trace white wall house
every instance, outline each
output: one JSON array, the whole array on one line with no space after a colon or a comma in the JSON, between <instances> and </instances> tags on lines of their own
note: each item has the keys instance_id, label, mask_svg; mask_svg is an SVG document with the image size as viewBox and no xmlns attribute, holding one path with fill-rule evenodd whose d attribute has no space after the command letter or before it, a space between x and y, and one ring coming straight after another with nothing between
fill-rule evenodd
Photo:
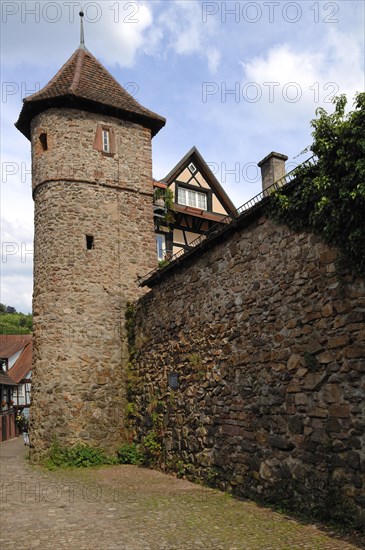
<instances>
[{"instance_id":1,"label":"white wall house","mask_svg":"<svg viewBox=\"0 0 365 550\"><path fill-rule=\"evenodd\" d=\"M11 400L6 399L2 399L2 405L4 402L4 409L8 409L13 408L22 409L27 416L31 400L31 387L32 365L32 335L0 335L0 361L2 368L2 372L6 373L14 382L14 386Z\"/></svg>"}]
</instances>

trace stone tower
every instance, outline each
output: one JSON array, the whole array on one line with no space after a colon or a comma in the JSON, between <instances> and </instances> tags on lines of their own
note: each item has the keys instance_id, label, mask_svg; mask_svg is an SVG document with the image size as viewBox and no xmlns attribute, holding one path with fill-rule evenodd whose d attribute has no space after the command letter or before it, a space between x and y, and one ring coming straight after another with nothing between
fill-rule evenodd
<instances>
[{"instance_id":1,"label":"stone tower","mask_svg":"<svg viewBox=\"0 0 365 550\"><path fill-rule=\"evenodd\" d=\"M128 358L124 324L126 302L138 297L137 275L144 274L156 266L152 200L153 190L152 179L151 138L165 125L165 119L143 107L129 95L86 48L81 40L80 46L55 76L42 90L26 98L16 126L32 143L32 185L35 208L35 238L33 306L34 326L34 352L31 421L31 449L34 462L42 455L54 439L65 445L81 442L111 451L120 443L123 433L125 366Z\"/></svg>"}]
</instances>

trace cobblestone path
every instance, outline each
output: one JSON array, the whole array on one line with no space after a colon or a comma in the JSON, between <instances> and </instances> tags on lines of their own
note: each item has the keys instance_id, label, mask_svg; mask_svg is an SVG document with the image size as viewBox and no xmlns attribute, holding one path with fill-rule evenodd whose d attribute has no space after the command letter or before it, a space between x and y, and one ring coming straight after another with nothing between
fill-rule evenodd
<instances>
[{"instance_id":1,"label":"cobblestone path","mask_svg":"<svg viewBox=\"0 0 365 550\"><path fill-rule=\"evenodd\" d=\"M198 549L211 550L290 550L300 549L347 550L365 547L360 540L352 542L323 531L317 526L303 524L250 502L238 501L220 492L209 489L157 472L132 466L115 466L106 468L49 472L29 464L26 459L27 450L19 439L0 444L1 469L0 549L5 550L20 548L26 550L36 548L58 550L68 549L119 550L194 550Z\"/></svg>"}]
</instances>

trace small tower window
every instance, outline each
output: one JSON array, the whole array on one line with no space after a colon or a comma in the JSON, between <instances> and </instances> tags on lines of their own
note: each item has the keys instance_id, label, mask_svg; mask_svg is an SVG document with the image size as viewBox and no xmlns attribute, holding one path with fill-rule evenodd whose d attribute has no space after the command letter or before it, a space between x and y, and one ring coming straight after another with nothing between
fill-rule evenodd
<instances>
[{"instance_id":1,"label":"small tower window","mask_svg":"<svg viewBox=\"0 0 365 550\"><path fill-rule=\"evenodd\" d=\"M93 149L102 153L106 156L113 156L115 153L115 134L112 127L107 126L103 124L103 125L99 124L96 129L95 137L94 138Z\"/></svg>"},{"instance_id":2,"label":"small tower window","mask_svg":"<svg viewBox=\"0 0 365 550\"><path fill-rule=\"evenodd\" d=\"M91 250L94 249L94 236L90 235L86 235L86 244L87 250Z\"/></svg>"},{"instance_id":3,"label":"small tower window","mask_svg":"<svg viewBox=\"0 0 365 550\"><path fill-rule=\"evenodd\" d=\"M39 137L39 140L43 151L46 151L48 149L47 138L47 134L44 132L42 132Z\"/></svg>"},{"instance_id":4,"label":"small tower window","mask_svg":"<svg viewBox=\"0 0 365 550\"><path fill-rule=\"evenodd\" d=\"M102 135L102 142L103 152L108 153L110 153L110 137L109 130L104 130L103 128Z\"/></svg>"}]
</instances>

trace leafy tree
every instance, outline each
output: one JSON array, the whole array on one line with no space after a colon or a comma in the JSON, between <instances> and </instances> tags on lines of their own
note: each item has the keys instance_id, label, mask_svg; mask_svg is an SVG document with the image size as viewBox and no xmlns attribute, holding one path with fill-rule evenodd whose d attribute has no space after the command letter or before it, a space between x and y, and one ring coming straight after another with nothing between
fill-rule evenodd
<instances>
[{"instance_id":1,"label":"leafy tree","mask_svg":"<svg viewBox=\"0 0 365 550\"><path fill-rule=\"evenodd\" d=\"M6 309L6 313L12 314L16 313L16 309L15 308L11 306L7 306Z\"/></svg>"},{"instance_id":2,"label":"leafy tree","mask_svg":"<svg viewBox=\"0 0 365 550\"><path fill-rule=\"evenodd\" d=\"M328 244L339 247L341 261L358 274L365 275L365 93L360 93L355 96L354 110L345 115L346 97L342 95L334 99L335 111L329 115L324 108L319 108L316 112L317 118L310 123L314 129L312 135L314 139L311 149L319 160L314 166L298 168L295 183L290 189L282 189L274 193L270 206L271 215L279 222L286 223L295 230L307 230L319 234Z\"/></svg>"},{"instance_id":3,"label":"leafy tree","mask_svg":"<svg viewBox=\"0 0 365 550\"><path fill-rule=\"evenodd\" d=\"M32 314L25 315L21 313L2 313L0 317L0 334L30 334L32 331Z\"/></svg>"},{"instance_id":4,"label":"leafy tree","mask_svg":"<svg viewBox=\"0 0 365 550\"><path fill-rule=\"evenodd\" d=\"M0 303L0 314L3 313L7 312L6 311L6 305Z\"/></svg>"}]
</instances>

